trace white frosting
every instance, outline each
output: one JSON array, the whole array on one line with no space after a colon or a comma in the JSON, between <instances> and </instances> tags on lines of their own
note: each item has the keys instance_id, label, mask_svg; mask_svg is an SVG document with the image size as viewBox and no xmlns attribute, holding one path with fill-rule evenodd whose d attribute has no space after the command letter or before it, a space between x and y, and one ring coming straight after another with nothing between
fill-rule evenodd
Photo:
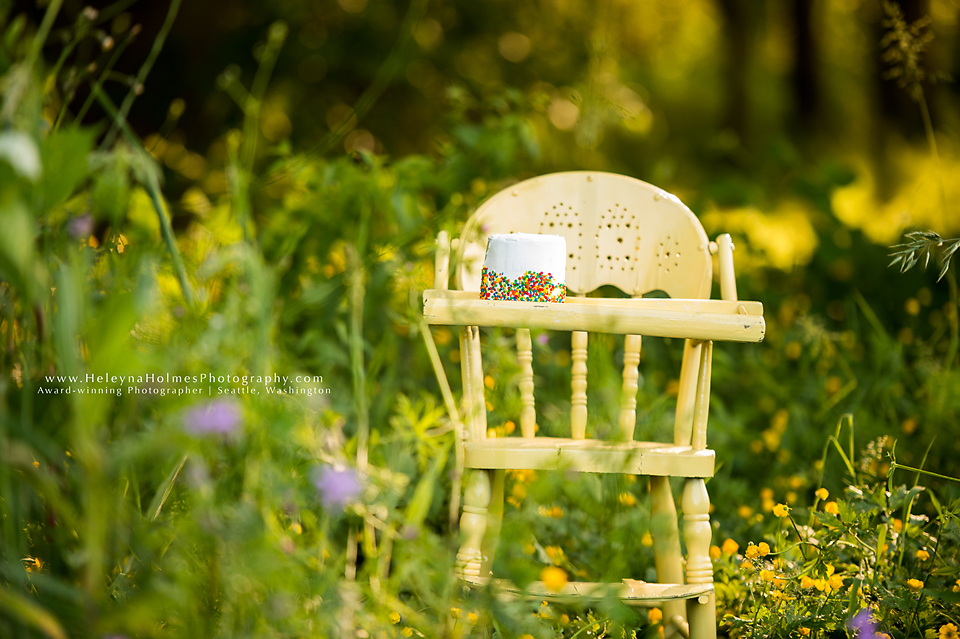
<instances>
[{"instance_id":1,"label":"white frosting","mask_svg":"<svg viewBox=\"0 0 960 639\"><path fill-rule=\"evenodd\" d=\"M496 234L489 237L484 263L487 269L494 271L511 280L516 279L528 272L550 274L558 284L565 284L566 262L566 243L563 236L522 233L511 234Z\"/></svg>"}]
</instances>

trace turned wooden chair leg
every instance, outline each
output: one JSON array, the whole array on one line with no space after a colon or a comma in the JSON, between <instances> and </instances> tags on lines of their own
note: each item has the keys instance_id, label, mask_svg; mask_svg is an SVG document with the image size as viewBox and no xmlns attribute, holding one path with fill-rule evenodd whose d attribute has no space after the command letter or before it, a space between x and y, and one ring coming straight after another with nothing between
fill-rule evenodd
<instances>
[{"instance_id":1,"label":"turned wooden chair leg","mask_svg":"<svg viewBox=\"0 0 960 639\"><path fill-rule=\"evenodd\" d=\"M472 470L468 479L464 495L464 505L460 525L463 542L457 556L456 569L457 576L465 581L479 585L485 585L490 577L481 571L485 561L482 550L488 517L488 508L491 498L491 489L489 472L484 470Z\"/></svg>"},{"instance_id":2,"label":"turned wooden chair leg","mask_svg":"<svg viewBox=\"0 0 960 639\"><path fill-rule=\"evenodd\" d=\"M481 547L482 553L481 575L488 578L492 575L493 565L500 539L504 507L504 491L505 471L501 469L489 471L480 471L488 473L491 483L491 496L487 511L487 524Z\"/></svg>"},{"instance_id":3,"label":"turned wooden chair leg","mask_svg":"<svg viewBox=\"0 0 960 639\"><path fill-rule=\"evenodd\" d=\"M688 553L686 569L686 583L691 584L713 583L713 573L709 550L712 534L709 517L710 503L704 480L700 478L688 478L685 483L682 500L684 524L684 537ZM717 632L715 593L711 592L696 599L687 600L687 618L689 623L691 639L716 639Z\"/></svg>"},{"instance_id":4,"label":"turned wooden chair leg","mask_svg":"<svg viewBox=\"0 0 960 639\"><path fill-rule=\"evenodd\" d=\"M683 583L683 569L676 507L670 486L668 477L654 476L651 478L651 530L653 538L655 562L658 582L679 584ZM686 609L684 601L666 601L662 606L665 639L669 639L686 635Z\"/></svg>"}]
</instances>

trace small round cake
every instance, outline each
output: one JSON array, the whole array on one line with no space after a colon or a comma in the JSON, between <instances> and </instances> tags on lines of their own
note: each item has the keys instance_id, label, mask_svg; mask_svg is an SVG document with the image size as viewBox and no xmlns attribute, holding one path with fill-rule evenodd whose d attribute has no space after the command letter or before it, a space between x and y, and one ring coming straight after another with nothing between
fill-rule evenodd
<instances>
[{"instance_id":1,"label":"small round cake","mask_svg":"<svg viewBox=\"0 0 960 639\"><path fill-rule=\"evenodd\" d=\"M563 302L565 298L566 244L563 236L520 233L490 235L481 276L480 298L487 300L499 300L545 302Z\"/></svg>"}]
</instances>

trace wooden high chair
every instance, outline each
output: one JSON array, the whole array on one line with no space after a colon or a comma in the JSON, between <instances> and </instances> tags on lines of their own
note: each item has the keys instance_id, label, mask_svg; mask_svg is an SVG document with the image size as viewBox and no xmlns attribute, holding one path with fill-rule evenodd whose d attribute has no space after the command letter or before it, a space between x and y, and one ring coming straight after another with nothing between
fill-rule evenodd
<instances>
[{"instance_id":1,"label":"wooden high chair","mask_svg":"<svg viewBox=\"0 0 960 639\"><path fill-rule=\"evenodd\" d=\"M566 172L529 179L497 193L475 211L456 246L458 291L447 290L450 245L445 231L438 237L435 289L424 292L424 319L429 325L459 326L464 427L458 430L462 466L472 470L466 482L461 528L463 541L456 563L460 578L480 586L489 582L503 508L504 469L565 470L650 476L657 585L625 578L620 584L570 582L557 593L536 581L523 590L498 579L500 589L519 595L551 600L606 596L612 589L627 604L662 607L668 636L678 633L699 639L717 636L710 542L709 500L704 480L714 474L714 452L706 448L713 340L760 342L765 330L761 303L737 301L730 235L711 243L696 217L675 197L640 180L601 172ZM567 247L566 285L569 293L564 304L479 300L479 276L488 235L515 232L564 235ZM641 335L686 339L677 400L673 443L634 441ZM536 412L530 328L572 332L572 393L569 438L534 437ZM521 375L520 437L487 438L486 410L479 330L481 326L515 328ZM587 332L626 334L618 440L587 439ZM687 555L684 573L676 509L668 478L685 477L681 506ZM582 296L604 285L615 286L633 299L589 298ZM718 254L722 300L711 300L712 254ZM671 299L641 299L643 294L663 290Z\"/></svg>"}]
</instances>

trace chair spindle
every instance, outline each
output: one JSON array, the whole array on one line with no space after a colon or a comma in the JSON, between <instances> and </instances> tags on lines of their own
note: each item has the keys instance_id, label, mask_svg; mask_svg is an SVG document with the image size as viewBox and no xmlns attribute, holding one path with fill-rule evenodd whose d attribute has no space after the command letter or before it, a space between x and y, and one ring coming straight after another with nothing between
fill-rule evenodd
<instances>
[{"instance_id":1,"label":"chair spindle","mask_svg":"<svg viewBox=\"0 0 960 639\"><path fill-rule=\"evenodd\" d=\"M619 422L622 439L629 441L633 441L636 422L636 411L639 373L638 369L640 357L641 341L641 335L626 335L625 340L622 397L622 401Z\"/></svg>"},{"instance_id":2,"label":"chair spindle","mask_svg":"<svg viewBox=\"0 0 960 639\"><path fill-rule=\"evenodd\" d=\"M461 369L464 387L464 418L469 426L469 441L479 441L486 437L487 423L482 367L480 352L479 328L475 326L461 326L459 330L460 336L460 349Z\"/></svg>"},{"instance_id":3,"label":"chair spindle","mask_svg":"<svg viewBox=\"0 0 960 639\"><path fill-rule=\"evenodd\" d=\"M584 439L587 419L587 353L588 333L581 331L574 331L571 338L572 346L571 352L572 358L571 435L573 439Z\"/></svg>"},{"instance_id":4,"label":"chair spindle","mask_svg":"<svg viewBox=\"0 0 960 639\"><path fill-rule=\"evenodd\" d=\"M674 444L680 446L690 445L693 428L700 355L703 342L686 338L684 348L683 361L678 388L678 392L674 431Z\"/></svg>"},{"instance_id":5,"label":"chair spindle","mask_svg":"<svg viewBox=\"0 0 960 639\"><path fill-rule=\"evenodd\" d=\"M694 450L702 450L706 448L706 434L709 411L711 376L713 341L702 342L698 381L697 379L696 401L695 405L693 431L690 444Z\"/></svg>"},{"instance_id":6,"label":"chair spindle","mask_svg":"<svg viewBox=\"0 0 960 639\"><path fill-rule=\"evenodd\" d=\"M526 438L534 437L536 418L532 361L532 343L529 329L517 329L516 335L518 354L518 361L521 371L519 386L521 397L520 425L522 436Z\"/></svg>"}]
</instances>

